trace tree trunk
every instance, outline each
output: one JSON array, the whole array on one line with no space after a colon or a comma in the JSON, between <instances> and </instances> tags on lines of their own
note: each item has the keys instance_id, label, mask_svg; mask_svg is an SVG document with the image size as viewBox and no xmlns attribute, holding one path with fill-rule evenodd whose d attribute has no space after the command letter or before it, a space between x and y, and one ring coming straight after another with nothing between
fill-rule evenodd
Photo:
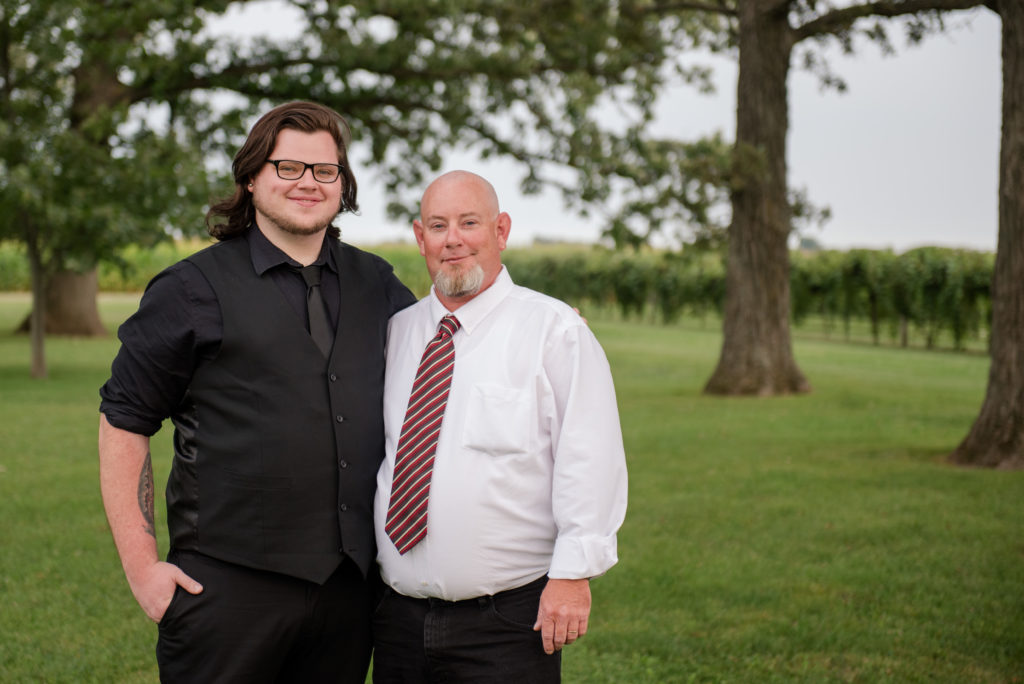
<instances>
[{"instance_id":1,"label":"tree trunk","mask_svg":"<svg viewBox=\"0 0 1024 684\"><path fill-rule=\"evenodd\" d=\"M986 395L980 413L967 436L950 457L953 462L966 465L1020 469L1024 468L1024 191L1024 48L1024 4L1017 0L1000 0L997 5L1002 22L1003 95L1000 170L998 245L992 285L992 325L990 345L991 362Z\"/></svg>"},{"instance_id":2,"label":"tree trunk","mask_svg":"<svg viewBox=\"0 0 1024 684\"><path fill-rule=\"evenodd\" d=\"M705 393L732 395L774 395L810 391L810 386L794 360L790 335L790 296L788 239L791 227L787 190L786 138L788 127L787 75L794 37L786 15L785 4L774 0L740 0L739 5L739 66L732 216L729 237L722 349L718 365L705 387Z\"/></svg>"},{"instance_id":3,"label":"tree trunk","mask_svg":"<svg viewBox=\"0 0 1024 684\"><path fill-rule=\"evenodd\" d=\"M103 325L99 315L97 302L98 288L98 274L95 268L84 273L80 273L68 270L59 270L46 280L44 293L42 297L33 291L33 312L22 322L17 331L24 333L31 329L30 321L34 315L42 315L45 323L41 330L50 335L86 336L95 337L107 335L107 330ZM35 291L35 278L33 274L33 288Z\"/></svg>"},{"instance_id":4,"label":"tree trunk","mask_svg":"<svg viewBox=\"0 0 1024 684\"><path fill-rule=\"evenodd\" d=\"M877 347L880 343L880 330L881 320L879 297L877 293L873 291L869 296L869 306L871 326L871 332L873 343Z\"/></svg>"},{"instance_id":5,"label":"tree trunk","mask_svg":"<svg viewBox=\"0 0 1024 684\"><path fill-rule=\"evenodd\" d=\"M31 223L31 219L24 219L25 225L29 226L27 230L27 247L30 269L30 275L33 307L27 319L30 336L31 362L31 377L39 379L45 378L48 374L45 353L45 334L43 322L46 312L45 299L43 295L45 284L45 274L40 251L38 231L35 224Z\"/></svg>"}]
</instances>

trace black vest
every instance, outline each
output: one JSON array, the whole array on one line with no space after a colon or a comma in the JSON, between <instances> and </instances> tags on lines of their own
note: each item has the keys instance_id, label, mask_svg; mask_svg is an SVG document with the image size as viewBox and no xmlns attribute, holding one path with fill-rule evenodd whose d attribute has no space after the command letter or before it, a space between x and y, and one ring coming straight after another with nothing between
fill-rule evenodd
<instances>
[{"instance_id":1,"label":"black vest","mask_svg":"<svg viewBox=\"0 0 1024 684\"><path fill-rule=\"evenodd\" d=\"M237 238L216 244L189 257L209 281L217 297L223 319L223 337L217 358L195 369L184 410L175 414L174 459L167 487L168 522L172 548L195 550L222 560L323 583L347 554L366 573L375 558L372 511L377 469L384 455L382 400L387 321L393 310L374 256L331 240L341 288L339 323L330 360L324 358L298 316L271 279L258 277L253 268L247 241Z\"/></svg>"}]
</instances>

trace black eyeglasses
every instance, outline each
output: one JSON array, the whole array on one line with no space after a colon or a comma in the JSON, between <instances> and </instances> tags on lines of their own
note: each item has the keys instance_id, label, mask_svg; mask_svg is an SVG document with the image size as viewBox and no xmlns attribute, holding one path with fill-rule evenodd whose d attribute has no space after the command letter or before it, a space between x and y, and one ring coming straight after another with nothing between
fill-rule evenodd
<instances>
[{"instance_id":1,"label":"black eyeglasses","mask_svg":"<svg viewBox=\"0 0 1024 684\"><path fill-rule=\"evenodd\" d=\"M308 164L300 161L288 160L278 160L268 159L267 162L275 166L278 177L284 180L298 180L304 175L307 168L311 168L313 172L313 178L320 183L334 183L338 178L342 168L339 164L323 163Z\"/></svg>"}]
</instances>

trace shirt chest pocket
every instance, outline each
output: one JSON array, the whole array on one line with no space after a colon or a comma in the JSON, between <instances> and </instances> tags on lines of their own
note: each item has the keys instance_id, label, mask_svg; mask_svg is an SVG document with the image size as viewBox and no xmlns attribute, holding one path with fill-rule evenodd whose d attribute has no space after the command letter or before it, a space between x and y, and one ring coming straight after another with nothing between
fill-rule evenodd
<instances>
[{"instance_id":1,"label":"shirt chest pocket","mask_svg":"<svg viewBox=\"0 0 1024 684\"><path fill-rule=\"evenodd\" d=\"M466 415L466 421L463 431L463 446L493 455L503 455L529 452L532 440L533 404L530 393L526 390L491 384L476 384L472 389Z\"/></svg>"}]
</instances>

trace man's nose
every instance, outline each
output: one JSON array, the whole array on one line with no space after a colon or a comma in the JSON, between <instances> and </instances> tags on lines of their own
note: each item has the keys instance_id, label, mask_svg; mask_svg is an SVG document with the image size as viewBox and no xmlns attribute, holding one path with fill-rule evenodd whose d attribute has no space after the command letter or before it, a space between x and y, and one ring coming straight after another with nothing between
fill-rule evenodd
<instances>
[{"instance_id":1,"label":"man's nose","mask_svg":"<svg viewBox=\"0 0 1024 684\"><path fill-rule=\"evenodd\" d=\"M460 228L456 225L449 227L446 233L446 245L458 244L462 242Z\"/></svg>"}]
</instances>

